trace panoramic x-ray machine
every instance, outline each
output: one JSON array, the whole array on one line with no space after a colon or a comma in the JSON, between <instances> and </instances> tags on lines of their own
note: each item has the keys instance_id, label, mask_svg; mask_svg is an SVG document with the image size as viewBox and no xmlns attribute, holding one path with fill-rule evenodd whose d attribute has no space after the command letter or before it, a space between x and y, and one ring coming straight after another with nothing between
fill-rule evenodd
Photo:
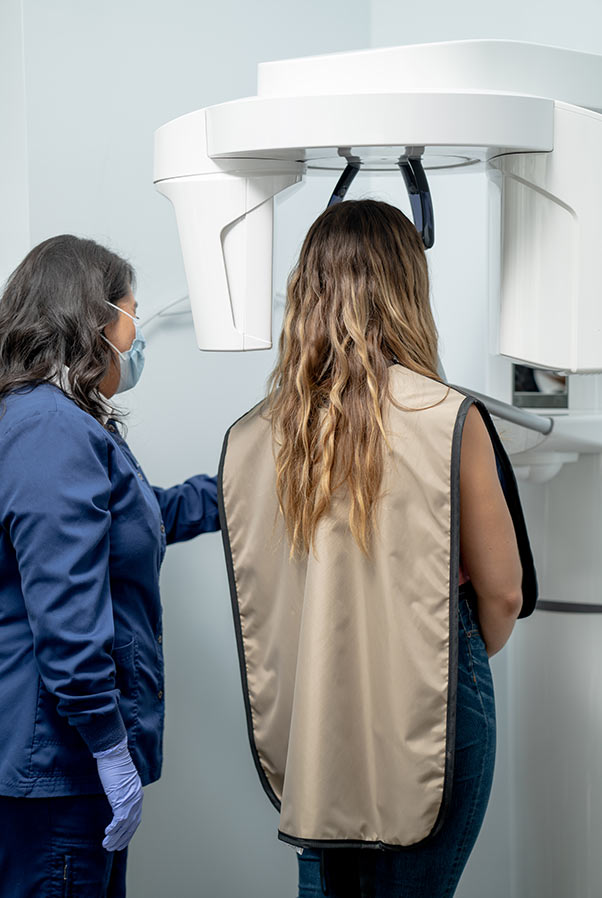
<instances>
[{"instance_id":1,"label":"panoramic x-ray machine","mask_svg":"<svg viewBox=\"0 0 602 898\"><path fill-rule=\"evenodd\" d=\"M483 170L489 182L489 271L492 332L491 358L504 356L522 364L572 375L602 371L602 63L601 56L518 42L479 40L378 49L259 64L257 95L190 112L157 131L154 181L175 208L198 346L209 350L251 350L271 347L273 198L315 170L333 170L331 202L343 201L352 180L363 172L397 171L409 197L412 214L427 250L437 237L437 212L429 189L428 170ZM512 893L518 898L601 898L602 882L602 671L597 655L602 656L602 517L593 504L602 504L602 389L599 379L570 378L576 400L560 412L542 409L538 414L513 407L510 385L485 398L527 491L526 502L542 587L541 612L523 625L509 656L510 792L514 795L511 826L514 841ZM575 495L587 505L587 535L574 566L570 549L571 526L564 530L558 522L565 514L577 514ZM601 637L599 643L583 643L584 629Z\"/></svg>"}]
</instances>

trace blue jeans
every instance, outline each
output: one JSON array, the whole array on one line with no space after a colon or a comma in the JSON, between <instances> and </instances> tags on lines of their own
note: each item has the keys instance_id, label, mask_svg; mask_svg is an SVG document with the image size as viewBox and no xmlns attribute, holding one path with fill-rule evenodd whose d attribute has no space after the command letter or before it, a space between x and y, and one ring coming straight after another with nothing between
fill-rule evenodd
<instances>
[{"instance_id":1,"label":"blue jeans","mask_svg":"<svg viewBox=\"0 0 602 898\"><path fill-rule=\"evenodd\" d=\"M390 850L346 848L319 850L305 848L299 856L299 898L321 898L325 895L335 898L449 898L453 896L482 824L489 798L494 770L496 736L494 692L489 662L479 627L475 594L470 583L460 587L457 710L454 772L451 801L445 821L440 831L423 845L399 851Z\"/></svg>"},{"instance_id":2,"label":"blue jeans","mask_svg":"<svg viewBox=\"0 0 602 898\"><path fill-rule=\"evenodd\" d=\"M120 852L107 852L101 847L105 828L112 819L112 813L105 795L47 798L24 798L0 797L0 898L125 898L127 849Z\"/></svg>"}]
</instances>

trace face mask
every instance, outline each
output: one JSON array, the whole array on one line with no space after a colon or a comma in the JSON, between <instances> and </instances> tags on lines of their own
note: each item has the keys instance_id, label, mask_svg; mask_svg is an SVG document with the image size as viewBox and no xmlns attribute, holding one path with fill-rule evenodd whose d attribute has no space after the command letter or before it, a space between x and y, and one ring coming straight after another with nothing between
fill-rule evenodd
<instances>
[{"instance_id":1,"label":"face mask","mask_svg":"<svg viewBox=\"0 0 602 898\"><path fill-rule=\"evenodd\" d=\"M141 375L145 363L144 352L146 341L134 317L129 313L110 302L106 301L110 305L133 320L135 327L135 336L131 346L126 352L120 352L103 334L102 337L114 350L118 354L120 362L120 377L118 386L115 392L120 393L133 388L137 383Z\"/></svg>"}]
</instances>

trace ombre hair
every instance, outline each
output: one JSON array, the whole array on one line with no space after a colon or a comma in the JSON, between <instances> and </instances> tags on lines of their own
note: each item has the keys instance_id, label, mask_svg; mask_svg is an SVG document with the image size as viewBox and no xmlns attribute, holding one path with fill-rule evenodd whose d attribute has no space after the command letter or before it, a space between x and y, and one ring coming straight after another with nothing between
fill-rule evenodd
<instances>
[{"instance_id":1,"label":"ombre hair","mask_svg":"<svg viewBox=\"0 0 602 898\"><path fill-rule=\"evenodd\" d=\"M422 375L437 379L437 333L430 306L428 267L421 238L412 222L398 209L380 200L346 201L328 208L312 225L304 241L298 262L288 280L284 323L279 344L279 357L268 383L266 414L270 417L275 444L277 496L291 546L291 555L308 553L314 546L318 522L328 511L335 491L346 486L349 496L349 526L354 539L365 554L369 555L375 507L380 495L386 442L385 407L388 401L398 405L390 394L388 367L395 362Z\"/></svg>"}]
</instances>

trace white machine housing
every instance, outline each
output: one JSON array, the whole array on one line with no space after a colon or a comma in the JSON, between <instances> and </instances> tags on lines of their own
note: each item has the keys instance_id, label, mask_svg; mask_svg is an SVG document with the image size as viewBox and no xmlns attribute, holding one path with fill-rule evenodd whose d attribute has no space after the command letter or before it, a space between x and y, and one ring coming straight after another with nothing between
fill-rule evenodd
<instances>
[{"instance_id":1,"label":"white machine housing","mask_svg":"<svg viewBox=\"0 0 602 898\"><path fill-rule=\"evenodd\" d=\"M200 109L169 122L156 132L154 181L175 207L198 345L208 350L245 350L271 347L273 197L302 179L313 168L333 168L333 188L338 172L351 157L368 171L394 169L401 158L420 158L424 167L458 169L477 164L487 172L500 212L500 245L492 244L493 263L499 271L499 353L534 366L573 372L602 371L602 275L598 260L602 190L602 56L514 41L472 40L351 52L259 64L257 96Z\"/></svg>"}]
</instances>

